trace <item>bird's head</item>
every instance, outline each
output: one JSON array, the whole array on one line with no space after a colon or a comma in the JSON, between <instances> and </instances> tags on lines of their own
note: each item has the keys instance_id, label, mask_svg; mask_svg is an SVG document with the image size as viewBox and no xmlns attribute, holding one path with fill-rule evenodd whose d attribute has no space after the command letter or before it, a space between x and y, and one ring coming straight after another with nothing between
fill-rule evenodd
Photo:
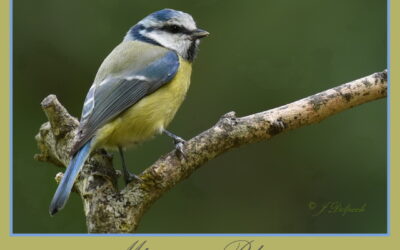
<instances>
[{"instance_id":1,"label":"bird's head","mask_svg":"<svg viewBox=\"0 0 400 250\"><path fill-rule=\"evenodd\" d=\"M197 28L196 24L191 15L183 12L170 9L163 9L147 16L129 30L124 40L137 40L162 46L175 51L186 60L193 61L196 56L200 40L200 39L209 35L207 31Z\"/></svg>"}]
</instances>

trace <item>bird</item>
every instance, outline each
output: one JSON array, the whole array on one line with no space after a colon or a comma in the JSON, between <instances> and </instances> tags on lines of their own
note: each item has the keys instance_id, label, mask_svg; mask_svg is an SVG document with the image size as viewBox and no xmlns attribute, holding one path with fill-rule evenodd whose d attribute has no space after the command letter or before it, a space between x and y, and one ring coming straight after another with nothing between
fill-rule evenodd
<instances>
[{"instance_id":1,"label":"bird","mask_svg":"<svg viewBox=\"0 0 400 250\"><path fill-rule=\"evenodd\" d=\"M209 35L207 31L197 27L193 17L186 12L170 9L162 9L148 15L128 30L121 43L115 47L102 63L87 94L83 105L79 127L70 153L71 159L54 195L49 207L49 212L51 216L63 209L68 199L75 181L90 153L99 148L119 151L123 169L125 183L127 184L139 177L128 171L126 166L123 152L127 147L141 143L159 134L164 134L172 138L175 144L176 152L182 154L184 140L166 129L184 100L189 87L192 69L192 64L196 57L201 39Z\"/></svg>"}]
</instances>

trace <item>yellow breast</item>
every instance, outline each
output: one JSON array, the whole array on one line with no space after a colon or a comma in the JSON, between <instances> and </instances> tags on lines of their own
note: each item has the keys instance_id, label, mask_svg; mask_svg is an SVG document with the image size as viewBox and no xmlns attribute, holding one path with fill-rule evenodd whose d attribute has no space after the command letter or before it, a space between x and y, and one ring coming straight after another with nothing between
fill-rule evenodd
<instances>
[{"instance_id":1,"label":"yellow breast","mask_svg":"<svg viewBox=\"0 0 400 250\"><path fill-rule=\"evenodd\" d=\"M184 99L190 84L191 68L191 64L180 57L180 65L176 75L173 80L157 90L153 93L145 97L124 112L117 118L100 128L96 134L94 145L96 147L114 148L118 146L125 147L132 144L140 143L152 137L156 134L161 132L163 128L166 128L173 118Z\"/></svg>"}]
</instances>

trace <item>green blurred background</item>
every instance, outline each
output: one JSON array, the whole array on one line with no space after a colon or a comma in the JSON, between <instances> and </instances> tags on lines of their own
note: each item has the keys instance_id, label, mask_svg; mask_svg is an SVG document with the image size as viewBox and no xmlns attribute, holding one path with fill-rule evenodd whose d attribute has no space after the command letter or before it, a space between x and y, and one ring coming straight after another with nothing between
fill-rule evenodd
<instances>
[{"instance_id":1,"label":"green blurred background","mask_svg":"<svg viewBox=\"0 0 400 250\"><path fill-rule=\"evenodd\" d=\"M138 1L14 0L14 113L13 228L15 233L85 233L86 229L81 200L74 193L65 209L52 219L48 213L48 206L56 187L54 175L62 169L49 164L33 161L33 155L38 152L34 138L40 126L47 120L40 107L41 100L49 94L55 94L73 115L79 116L85 95L102 60L121 40L129 28L149 13L166 7L182 10L193 15L199 26L212 34L202 41L200 53L195 63L191 87L186 100L169 128L173 132L188 139L213 125L221 115L233 110L242 116L276 107L386 68L386 0L333 0L329 1L309 0L227 1L205 0ZM176 186L153 205L143 218L137 233L386 233L386 210L386 98L357 107L334 116L321 123L296 130L267 141L233 150L207 163L186 180ZM129 150L126 155L131 170L138 174L162 155L172 150L171 140L162 135L134 150ZM358 208L366 204L365 212L347 214L329 213L313 216L326 203L336 201ZM119 168L119 157L114 157L115 165Z\"/></svg>"}]
</instances>

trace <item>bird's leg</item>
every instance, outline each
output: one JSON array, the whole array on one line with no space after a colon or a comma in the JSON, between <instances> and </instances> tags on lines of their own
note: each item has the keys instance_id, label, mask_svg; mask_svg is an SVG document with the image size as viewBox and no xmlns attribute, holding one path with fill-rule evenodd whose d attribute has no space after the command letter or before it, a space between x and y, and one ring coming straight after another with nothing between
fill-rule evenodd
<instances>
[{"instance_id":1,"label":"bird's leg","mask_svg":"<svg viewBox=\"0 0 400 250\"><path fill-rule=\"evenodd\" d=\"M183 146L186 141L180 137L164 129L163 129L162 133L172 138L175 145L176 153L178 157L182 156L184 157L185 155L183 151Z\"/></svg>"},{"instance_id":2,"label":"bird's leg","mask_svg":"<svg viewBox=\"0 0 400 250\"><path fill-rule=\"evenodd\" d=\"M123 151L122 147L118 146L118 148L121 158L121 160L123 168L124 180L126 184L126 185L132 181L136 179L136 180L141 181L141 179L136 175L128 171L127 167L126 166Z\"/></svg>"}]
</instances>

